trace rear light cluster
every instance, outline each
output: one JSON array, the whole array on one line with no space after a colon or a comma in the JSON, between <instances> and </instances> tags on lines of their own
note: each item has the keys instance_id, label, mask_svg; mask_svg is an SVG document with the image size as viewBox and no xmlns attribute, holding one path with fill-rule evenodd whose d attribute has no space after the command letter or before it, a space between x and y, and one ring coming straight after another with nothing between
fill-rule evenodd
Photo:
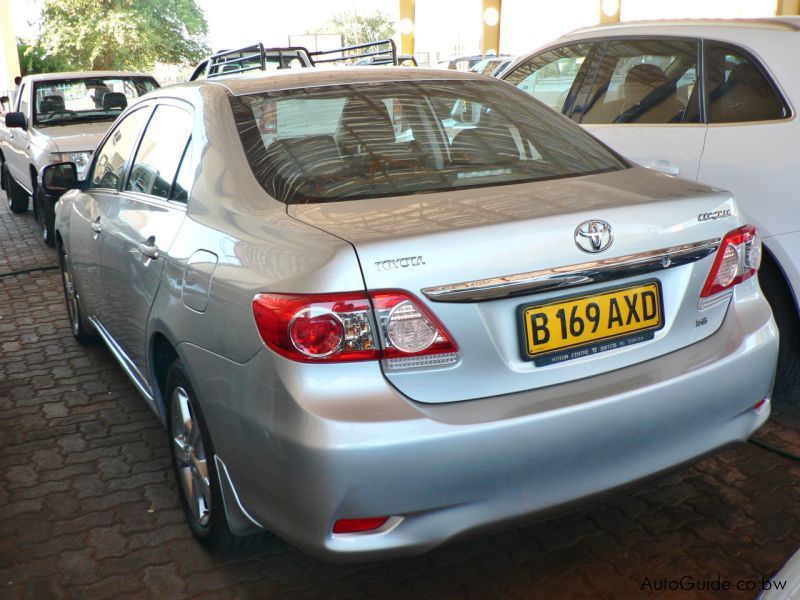
<instances>
[{"instance_id":1,"label":"rear light cluster","mask_svg":"<svg viewBox=\"0 0 800 600\"><path fill-rule=\"evenodd\" d=\"M256 296L253 303L254 316L261 336L269 348L289 359L305 363L384 360L387 369L393 370L450 365L458 361L457 346L442 324L415 298L407 292L398 290L381 290L367 294L358 292L296 295L263 293Z\"/></svg>"},{"instance_id":2,"label":"rear light cluster","mask_svg":"<svg viewBox=\"0 0 800 600\"><path fill-rule=\"evenodd\" d=\"M744 281L756 274L760 265L761 255L761 242L756 230L753 226L748 225L727 233L722 241L707 279L701 293L701 306L708 305L717 299L718 295L729 290L735 285Z\"/></svg>"}]
</instances>

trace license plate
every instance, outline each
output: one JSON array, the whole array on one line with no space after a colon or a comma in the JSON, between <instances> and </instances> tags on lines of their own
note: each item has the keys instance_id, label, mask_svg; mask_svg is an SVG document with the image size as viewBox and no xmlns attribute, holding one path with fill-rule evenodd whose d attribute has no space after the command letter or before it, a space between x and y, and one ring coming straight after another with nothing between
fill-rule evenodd
<instances>
[{"instance_id":1,"label":"license plate","mask_svg":"<svg viewBox=\"0 0 800 600\"><path fill-rule=\"evenodd\" d=\"M613 289L598 293L558 299L547 303L521 306L523 342L523 357L538 364L549 364L598 353L653 338L654 332L663 326L663 313L659 281L650 281L639 285Z\"/></svg>"}]
</instances>

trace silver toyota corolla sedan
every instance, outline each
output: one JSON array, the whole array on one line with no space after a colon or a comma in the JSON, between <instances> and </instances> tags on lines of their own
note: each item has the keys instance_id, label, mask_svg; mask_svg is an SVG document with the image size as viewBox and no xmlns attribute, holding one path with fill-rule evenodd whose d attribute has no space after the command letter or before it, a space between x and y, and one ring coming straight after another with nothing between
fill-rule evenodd
<instances>
[{"instance_id":1,"label":"silver toyota corolla sedan","mask_svg":"<svg viewBox=\"0 0 800 600\"><path fill-rule=\"evenodd\" d=\"M57 206L57 239L71 329L79 342L101 337L168 430L176 478L189 524L199 540L217 551L247 545L248 535L268 530L321 557L351 560L420 553L458 536L530 520L578 500L617 488L746 439L767 419L777 348L777 329L756 280L761 244L729 193L631 165L561 116L504 82L452 71L359 68L294 72L198 82L162 89L125 110L94 154L83 183L68 162L47 167L42 179L50 194L68 189Z\"/></svg>"}]
</instances>

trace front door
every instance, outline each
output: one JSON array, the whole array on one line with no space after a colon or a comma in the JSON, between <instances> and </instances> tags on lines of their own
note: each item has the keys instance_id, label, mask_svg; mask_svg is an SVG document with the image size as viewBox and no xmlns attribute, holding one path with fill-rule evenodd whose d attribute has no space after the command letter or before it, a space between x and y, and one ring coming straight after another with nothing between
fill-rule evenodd
<instances>
[{"instance_id":1,"label":"front door","mask_svg":"<svg viewBox=\"0 0 800 600\"><path fill-rule=\"evenodd\" d=\"M150 111L150 107L143 107L124 116L109 133L99 147L84 189L73 204L73 211L70 215L68 251L73 270L76 287L81 296L82 305L91 319L102 323L106 310L107 298L105 291L107 287L101 265L101 249L103 241L103 216L108 214L119 201L119 191L127 165Z\"/></svg>"},{"instance_id":2,"label":"front door","mask_svg":"<svg viewBox=\"0 0 800 600\"><path fill-rule=\"evenodd\" d=\"M192 115L188 109L172 104L158 104L142 136L122 189L116 199L101 205L102 242L101 261L106 300L102 315L104 327L141 376L146 373L146 335L148 318L173 241L185 216L185 203L180 200L179 187L174 185L181 161L186 152L192 125Z\"/></svg>"}]
</instances>

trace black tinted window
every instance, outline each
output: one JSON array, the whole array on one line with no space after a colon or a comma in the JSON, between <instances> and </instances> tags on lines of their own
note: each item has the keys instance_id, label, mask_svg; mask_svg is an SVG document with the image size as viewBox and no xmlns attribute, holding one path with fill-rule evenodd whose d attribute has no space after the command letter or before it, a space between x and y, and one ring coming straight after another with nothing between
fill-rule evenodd
<instances>
[{"instance_id":1,"label":"black tinted window","mask_svg":"<svg viewBox=\"0 0 800 600\"><path fill-rule=\"evenodd\" d=\"M577 127L503 82L469 81L405 82L397 83L355 84L232 97L231 101L245 153L257 178L272 196L287 203L318 202L409 194L569 177L621 169L626 165Z\"/></svg>"},{"instance_id":2,"label":"black tinted window","mask_svg":"<svg viewBox=\"0 0 800 600\"><path fill-rule=\"evenodd\" d=\"M705 62L708 82L707 93L708 119L710 123L726 123L782 119L788 117L789 112L771 81L757 62L740 50L730 46L711 42L705 44Z\"/></svg>"},{"instance_id":3,"label":"black tinted window","mask_svg":"<svg viewBox=\"0 0 800 600\"><path fill-rule=\"evenodd\" d=\"M98 188L108 188L117 189L125 172L126 164L132 153L140 131L150 111L146 109L141 109L128 114L117 126L98 151L91 180L91 187Z\"/></svg>"},{"instance_id":4,"label":"black tinted window","mask_svg":"<svg viewBox=\"0 0 800 600\"><path fill-rule=\"evenodd\" d=\"M555 110L562 110L575 81L586 63L592 44L577 44L547 51L529 59L503 78L510 83L525 91Z\"/></svg>"},{"instance_id":5,"label":"black tinted window","mask_svg":"<svg viewBox=\"0 0 800 600\"><path fill-rule=\"evenodd\" d=\"M186 146L180 166L169 196L170 200L186 203L194 180L194 169L192 163L192 144L190 139Z\"/></svg>"},{"instance_id":6,"label":"black tinted window","mask_svg":"<svg viewBox=\"0 0 800 600\"><path fill-rule=\"evenodd\" d=\"M183 109L168 105L158 105L141 140L125 189L168 199L171 187L191 132L192 122L192 115Z\"/></svg>"},{"instance_id":7,"label":"black tinted window","mask_svg":"<svg viewBox=\"0 0 800 600\"><path fill-rule=\"evenodd\" d=\"M644 124L688 123L699 122L699 98L697 82L697 65L698 43L679 40L611 40L607 45L593 82L579 98L573 117L585 124L637 123Z\"/></svg>"}]
</instances>

